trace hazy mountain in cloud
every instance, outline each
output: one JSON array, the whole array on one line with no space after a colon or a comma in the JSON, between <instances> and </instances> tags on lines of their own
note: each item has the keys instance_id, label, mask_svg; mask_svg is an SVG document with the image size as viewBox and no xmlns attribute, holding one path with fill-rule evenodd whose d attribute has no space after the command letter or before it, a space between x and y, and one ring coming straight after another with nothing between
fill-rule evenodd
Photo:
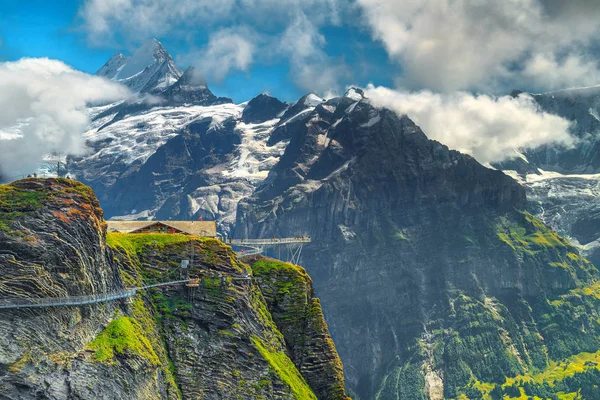
<instances>
[{"instance_id":1,"label":"hazy mountain in cloud","mask_svg":"<svg viewBox=\"0 0 600 400\"><path fill-rule=\"evenodd\" d=\"M101 76L123 84L130 88L133 92L140 93L146 93L164 89L176 82L182 75L181 71L176 67L173 59L158 40L152 39L144 42L134 54L130 56L125 56L121 53L117 53L101 68L96 73L97 76Z\"/></svg>"},{"instance_id":2,"label":"hazy mountain in cloud","mask_svg":"<svg viewBox=\"0 0 600 400\"><path fill-rule=\"evenodd\" d=\"M579 247L581 253L597 265L600 265L600 85L586 87L567 89L530 95L544 112L559 116L570 123L569 130L575 139L574 146L566 147L555 144L547 144L533 149L522 149L518 157L495 164L495 166L518 179L528 190L529 209L545 222ZM516 90L513 95L520 94Z\"/></svg>"}]
</instances>

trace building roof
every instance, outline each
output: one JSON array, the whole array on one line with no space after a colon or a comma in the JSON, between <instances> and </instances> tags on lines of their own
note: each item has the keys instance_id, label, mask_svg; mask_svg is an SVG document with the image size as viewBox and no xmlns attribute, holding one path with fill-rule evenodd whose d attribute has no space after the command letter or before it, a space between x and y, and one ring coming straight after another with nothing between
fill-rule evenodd
<instances>
[{"instance_id":1,"label":"building roof","mask_svg":"<svg viewBox=\"0 0 600 400\"><path fill-rule=\"evenodd\" d=\"M210 237L216 237L216 221L111 221L107 221L109 232L134 233L145 228L155 225L161 224L190 235Z\"/></svg>"}]
</instances>

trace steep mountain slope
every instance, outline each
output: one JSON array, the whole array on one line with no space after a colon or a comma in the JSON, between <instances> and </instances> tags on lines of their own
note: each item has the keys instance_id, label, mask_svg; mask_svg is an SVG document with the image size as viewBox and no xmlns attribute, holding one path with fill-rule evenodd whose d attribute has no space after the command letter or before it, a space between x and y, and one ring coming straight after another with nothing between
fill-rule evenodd
<instances>
[{"instance_id":1,"label":"steep mountain slope","mask_svg":"<svg viewBox=\"0 0 600 400\"><path fill-rule=\"evenodd\" d=\"M258 286L250 268L237 260L230 248L217 240L165 234L108 234L97 199L89 188L69 180L49 180L28 179L0 187L0 267L3 272L0 284L0 303L13 298L61 297L109 293L133 287L182 279L181 273L198 280L199 288L174 285L140 291L127 301L114 301L83 306L11 310L0 310L0 399L237 399L241 398L272 399L317 399L345 399L342 367L330 337L318 302L309 290L310 278L298 267L277 264L281 271L294 268L302 279L280 281L274 275ZM271 296L270 287L285 287L289 292L305 294L290 298L285 304L296 312L284 321L303 328L303 349L309 356L300 357L291 345L299 336L292 336L271 312L263 294L263 286ZM183 258L191 260L187 273L177 267ZM316 377L310 373L320 370L326 373ZM323 387L338 389L325 393Z\"/></svg>"},{"instance_id":2,"label":"steep mountain slope","mask_svg":"<svg viewBox=\"0 0 600 400\"><path fill-rule=\"evenodd\" d=\"M145 42L136 50L132 56L125 56L121 53L117 53L102 67L95 74L118 82L127 86L135 93L145 93L164 90L178 80L182 74L176 66L172 58L159 41L152 39Z\"/></svg>"},{"instance_id":3,"label":"steep mountain slope","mask_svg":"<svg viewBox=\"0 0 600 400\"><path fill-rule=\"evenodd\" d=\"M600 327L596 285L597 270L577 253L574 247L524 210L526 204L524 188L501 172L487 169L474 160L426 138L419 128L406 117L400 118L388 110L374 108L355 91L317 106L303 123L290 130L290 144L264 184L249 198L241 201L237 215L236 235L242 237L265 237L307 234L314 240L303 252L303 263L314 278L316 292L323 298L332 333L345 366L348 383L364 399L480 398L498 395L507 377L534 374L572 356L600 350Z\"/></svg>"}]
</instances>

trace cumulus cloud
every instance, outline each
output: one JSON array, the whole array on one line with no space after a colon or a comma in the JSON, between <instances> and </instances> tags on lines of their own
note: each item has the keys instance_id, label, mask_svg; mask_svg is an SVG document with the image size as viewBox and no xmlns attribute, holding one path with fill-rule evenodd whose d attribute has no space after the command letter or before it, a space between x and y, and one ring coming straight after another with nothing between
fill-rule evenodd
<instances>
[{"instance_id":1,"label":"cumulus cloud","mask_svg":"<svg viewBox=\"0 0 600 400\"><path fill-rule=\"evenodd\" d=\"M496 97L459 92L451 94L438 94L427 91L412 92L395 90L369 85L364 92L373 104L391 109L402 115L406 114L421 127L427 136L452 148L471 155L482 163L491 163L515 156L515 149L535 148L545 144L553 143L566 146L573 146L574 139L569 132L569 122L561 117L543 112L530 96L523 94L515 98L508 96Z\"/></svg>"},{"instance_id":2,"label":"cumulus cloud","mask_svg":"<svg viewBox=\"0 0 600 400\"><path fill-rule=\"evenodd\" d=\"M123 36L135 40L141 40L154 36L178 33L185 35L191 29L202 27L215 27L224 22L229 23L239 18L248 24L270 28L278 24L286 24L300 13L310 15L312 21L319 24L324 22L336 24L341 20L340 14L346 8L342 0L160 0L85 0L79 14L83 21L82 28L92 43L102 44L118 36Z\"/></svg>"},{"instance_id":3,"label":"cumulus cloud","mask_svg":"<svg viewBox=\"0 0 600 400\"><path fill-rule=\"evenodd\" d=\"M82 28L86 33L91 43L100 45L112 40L117 36L122 35L132 40L142 40L176 30L187 25L209 23L213 21L230 15L235 4L236 0L157 0L87 0L83 5L79 13L83 21Z\"/></svg>"},{"instance_id":4,"label":"cumulus cloud","mask_svg":"<svg viewBox=\"0 0 600 400\"><path fill-rule=\"evenodd\" d=\"M328 57L321 27L335 25L366 25L373 39L381 42L389 55L392 65L397 64L397 86L412 89L427 89L444 92L463 90L502 92L515 88L543 91L561 87L587 85L600 74L593 49L598 43L600 9L596 0L516 0L494 1L469 0L222 0L84 0L80 10L81 28L92 43L105 45L113 40L125 40L132 44L149 37L167 35L191 38L201 30L215 31L206 47L185 57L199 56L194 65L200 66L202 55L217 78L235 70L244 70L254 62L264 62L273 56L272 48L284 48L279 54L289 59L293 77L303 89L319 90L328 85L339 86L339 81L350 74L339 58ZM230 28L241 23L253 27L253 36ZM303 46L311 51L303 53ZM204 68L206 75L214 75Z\"/></svg>"},{"instance_id":5,"label":"cumulus cloud","mask_svg":"<svg viewBox=\"0 0 600 400\"><path fill-rule=\"evenodd\" d=\"M535 87L547 90L556 89L561 89L578 86L588 86L600 84L600 67L598 61L589 58L581 55L571 54L561 59L552 54L535 54L524 63L523 74L524 78L535 82Z\"/></svg>"},{"instance_id":6,"label":"cumulus cloud","mask_svg":"<svg viewBox=\"0 0 600 400\"><path fill-rule=\"evenodd\" d=\"M0 63L0 151L0 174L6 177L28 173L37 168L46 154L59 151L64 154L81 154L86 150L82 134L89 121L85 107L91 103L105 102L125 98L129 92L123 87L115 83L77 71L62 62L45 58L27 58L14 62Z\"/></svg>"},{"instance_id":7,"label":"cumulus cloud","mask_svg":"<svg viewBox=\"0 0 600 400\"><path fill-rule=\"evenodd\" d=\"M324 49L326 42L325 38L305 15L301 14L296 19L284 32L278 44L280 53L289 57L291 70L290 74L292 79L303 89L323 93L339 89L339 81L347 76L347 67L341 60L333 58L327 55Z\"/></svg>"},{"instance_id":8,"label":"cumulus cloud","mask_svg":"<svg viewBox=\"0 0 600 400\"><path fill-rule=\"evenodd\" d=\"M256 49L257 34L249 28L242 27L240 28L229 28L223 29L211 34L208 42L205 48L188 52L188 53L178 57L179 62L196 66L208 79L219 81L226 77L232 71L246 71L254 61L254 56Z\"/></svg>"},{"instance_id":9,"label":"cumulus cloud","mask_svg":"<svg viewBox=\"0 0 600 400\"><path fill-rule=\"evenodd\" d=\"M517 82L521 80L523 67L533 63L531 54L549 54L551 59L557 55L568 54L573 46L584 48L593 43L599 31L600 8L596 1L588 0L566 2L561 0L517 0L495 1L465 0L357 0L374 37L382 42L391 58L400 62L403 72L402 83L442 91L469 89L492 89L504 82ZM581 65L577 63L563 63L563 75L574 77ZM544 76L534 76L540 85L546 83Z\"/></svg>"}]
</instances>

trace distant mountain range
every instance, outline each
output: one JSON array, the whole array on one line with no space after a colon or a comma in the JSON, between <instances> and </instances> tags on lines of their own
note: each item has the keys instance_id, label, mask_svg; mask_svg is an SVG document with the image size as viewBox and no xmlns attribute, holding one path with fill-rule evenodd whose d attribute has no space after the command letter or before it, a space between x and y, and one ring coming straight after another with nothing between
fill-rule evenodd
<instances>
[{"instance_id":1,"label":"distant mountain range","mask_svg":"<svg viewBox=\"0 0 600 400\"><path fill-rule=\"evenodd\" d=\"M159 42L149 41L130 58L117 54L97 73L128 85L141 99L90 108L92 123L85 135L92 152L85 157L68 159L68 172L95 189L108 219L216 219L221 234L248 237L312 236L314 242L305 248L302 261L312 275L355 398L382 399L502 398L503 392L542 397L574 392L573 376L557 376L551 389L519 383L549 371L553 365L600 361L587 354L600 354L600 296L595 282L600 277L597 268L579 255L578 248L596 260L593 247L600 236L597 188L599 164L595 155L598 99L593 88L535 95L540 107L574 120L574 133L583 139L576 149L568 150L550 147L522 152L522 157L487 168L472 158L431 140L410 119L371 105L360 89L351 88L342 96L325 100L311 93L290 104L263 93L243 104L215 96L193 68L181 74ZM576 247L547 227L540 219L575 242ZM591 364L573 366L584 375ZM519 379L502 388L507 376Z\"/></svg>"}]
</instances>

